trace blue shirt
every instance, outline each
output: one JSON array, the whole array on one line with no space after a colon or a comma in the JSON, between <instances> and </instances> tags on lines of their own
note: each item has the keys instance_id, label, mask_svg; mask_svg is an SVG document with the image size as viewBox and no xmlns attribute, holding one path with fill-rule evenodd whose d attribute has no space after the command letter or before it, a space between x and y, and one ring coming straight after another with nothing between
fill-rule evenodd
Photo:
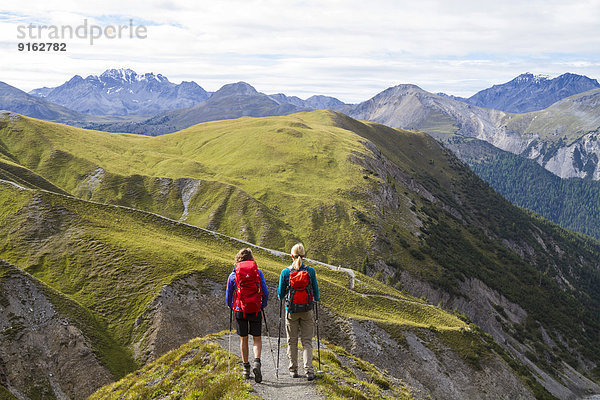
<instances>
[{"instance_id":1,"label":"blue shirt","mask_svg":"<svg viewBox=\"0 0 600 400\"><path fill-rule=\"evenodd\" d=\"M283 300L288 292L289 290L289 280L291 272L289 268L285 268L281 273L279 282L278 291L278 296L279 300ZM319 302L319 292L318 285L316 277L316 273L313 267L307 266L310 278L313 291L314 300ZM286 308L287 311L287 305Z\"/></svg>"},{"instance_id":2,"label":"blue shirt","mask_svg":"<svg viewBox=\"0 0 600 400\"><path fill-rule=\"evenodd\" d=\"M228 279L228 284L226 290L226 302L229 307L233 309L233 295L236 289L235 284L236 284L235 277L235 269L230 275ZM262 293L261 309L264 309L267 305L269 293L264 276L261 270L259 268L258 272L260 280L261 285ZM235 311L240 311L238 306L237 308L236 306Z\"/></svg>"}]
</instances>

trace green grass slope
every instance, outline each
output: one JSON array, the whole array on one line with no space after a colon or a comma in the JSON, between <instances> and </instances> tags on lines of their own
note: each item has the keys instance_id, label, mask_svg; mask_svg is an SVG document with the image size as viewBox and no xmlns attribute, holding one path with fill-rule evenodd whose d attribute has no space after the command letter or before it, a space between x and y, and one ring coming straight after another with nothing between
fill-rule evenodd
<instances>
[{"instance_id":1,"label":"green grass slope","mask_svg":"<svg viewBox=\"0 0 600 400\"><path fill-rule=\"evenodd\" d=\"M252 386L242 380L239 373L234 368L228 371L229 354L212 341L210 337L195 339L177 349L166 354L154 362L110 385L105 386L89 397L89 400L132 399L151 399L155 398L192 400L199 399L259 399L258 395L252 394ZM239 359L234 355L231 362L235 366Z\"/></svg>"},{"instance_id":2,"label":"green grass slope","mask_svg":"<svg viewBox=\"0 0 600 400\"><path fill-rule=\"evenodd\" d=\"M37 174L11 161L4 159L0 154L0 179L6 180L28 188L39 188L67 195L69 194Z\"/></svg>"},{"instance_id":3,"label":"green grass slope","mask_svg":"<svg viewBox=\"0 0 600 400\"><path fill-rule=\"evenodd\" d=\"M4 386L0 385L0 400L18 400L18 398L13 395L7 390Z\"/></svg>"},{"instance_id":4,"label":"green grass slope","mask_svg":"<svg viewBox=\"0 0 600 400\"><path fill-rule=\"evenodd\" d=\"M136 320L165 285L189 273L198 273L206 280L223 282L231 270L231 258L243 244L235 240L217 236L209 232L152 214L123 207L94 203L39 189L20 189L9 183L0 182L0 256L35 276L56 305L75 320L84 332L93 339L99 357L117 378L131 370L134 365L127 347L137 338L132 337ZM359 274L360 286L355 290L350 290L348 274L316 265L324 305L345 317L378 322L391 329L428 328L433 327L440 332L465 330L466 324L455 316ZM285 262L268 252L257 250L255 254L270 285L275 285Z\"/></svg>"},{"instance_id":5,"label":"green grass slope","mask_svg":"<svg viewBox=\"0 0 600 400\"><path fill-rule=\"evenodd\" d=\"M92 200L135 207L157 212L175 219L182 217L184 209L181 194L164 187L164 179L191 178L202 181L202 185L189 201L187 221L202 226L216 228L225 233L285 251L300 236L312 248L313 256L332 262L362 261L363 254L355 249L369 247L373 232L356 224L353 214L370 212L373 207L364 193L377 183L363 178L362 168L347 161L351 154L365 153L361 137L331 124L331 113L316 112L290 116L261 119L244 119L202 124L174 134L154 138L125 134L111 134L80 129L23 118L16 121L5 118L2 124L0 143L15 160L71 194ZM332 222L336 224L336 241L347 244L342 248L329 246ZM97 184L93 181L99 167L103 176Z\"/></svg>"},{"instance_id":6,"label":"green grass slope","mask_svg":"<svg viewBox=\"0 0 600 400\"><path fill-rule=\"evenodd\" d=\"M316 382L320 391L326 398L335 399L355 399L359 400L378 399L395 399L410 400L414 398L408 388L394 383L386 373L372 364L357 357L340 347L324 341L325 348L321 350L321 366L323 373L319 375ZM317 351L313 350L315 361L317 358Z\"/></svg>"}]
</instances>

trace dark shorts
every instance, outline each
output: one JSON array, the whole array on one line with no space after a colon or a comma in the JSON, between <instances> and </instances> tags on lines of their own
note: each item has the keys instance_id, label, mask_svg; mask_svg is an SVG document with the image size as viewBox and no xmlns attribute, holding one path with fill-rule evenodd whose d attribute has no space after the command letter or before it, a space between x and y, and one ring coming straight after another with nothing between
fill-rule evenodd
<instances>
[{"instance_id":1,"label":"dark shorts","mask_svg":"<svg viewBox=\"0 0 600 400\"><path fill-rule=\"evenodd\" d=\"M261 336L261 330L262 326L261 313L254 314L250 314L246 313L245 318L243 312L235 311L236 328L239 336L244 337L250 334L253 336Z\"/></svg>"}]
</instances>

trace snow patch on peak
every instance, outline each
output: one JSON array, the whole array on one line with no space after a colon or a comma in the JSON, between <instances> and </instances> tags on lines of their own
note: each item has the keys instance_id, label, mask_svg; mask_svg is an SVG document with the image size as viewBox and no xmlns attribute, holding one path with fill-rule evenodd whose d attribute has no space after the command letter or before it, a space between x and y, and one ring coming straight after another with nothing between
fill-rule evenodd
<instances>
[{"instance_id":1,"label":"snow patch on peak","mask_svg":"<svg viewBox=\"0 0 600 400\"><path fill-rule=\"evenodd\" d=\"M127 69L121 68L119 69L109 69L103 72L100 76L101 80L108 78L124 82L131 82L139 80L138 74L134 71L128 68Z\"/></svg>"},{"instance_id":2,"label":"snow patch on peak","mask_svg":"<svg viewBox=\"0 0 600 400\"><path fill-rule=\"evenodd\" d=\"M525 73L520 75L513 80L519 83L526 82L531 82L538 83L546 81L552 79L551 75L545 74L535 74L528 72ZM501 86L503 85L499 85L497 86Z\"/></svg>"},{"instance_id":3,"label":"snow patch on peak","mask_svg":"<svg viewBox=\"0 0 600 400\"><path fill-rule=\"evenodd\" d=\"M533 77L533 79L535 83L539 83L547 81L552 79L552 77L550 75L546 74L534 74Z\"/></svg>"}]
</instances>

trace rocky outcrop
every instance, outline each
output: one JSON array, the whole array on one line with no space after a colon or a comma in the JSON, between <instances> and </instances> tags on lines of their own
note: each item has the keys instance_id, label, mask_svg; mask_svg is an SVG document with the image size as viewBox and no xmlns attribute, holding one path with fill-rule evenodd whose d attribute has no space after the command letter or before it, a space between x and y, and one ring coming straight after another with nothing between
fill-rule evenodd
<instances>
[{"instance_id":1,"label":"rocky outcrop","mask_svg":"<svg viewBox=\"0 0 600 400\"><path fill-rule=\"evenodd\" d=\"M413 295L426 297L432 304L439 304L448 309L455 309L468 316L475 323L492 336L494 340L531 369L542 386L556 397L562 399L578 399L583 398L590 393L600 393L600 386L581 374L566 363L562 363L562 368L557 375L553 375L541 369L529 358L535 351L532 347L515 338L506 328L524 323L528 313L517 304L510 301L500 293L490 288L478 279L468 279L461 283L460 290L463 296L452 296L441 290L434 288L430 285L406 272L402 272L401 280L404 288ZM557 346L546 333L543 337L544 343L550 347ZM519 398L509 396L505 398Z\"/></svg>"},{"instance_id":2,"label":"rocky outcrop","mask_svg":"<svg viewBox=\"0 0 600 400\"><path fill-rule=\"evenodd\" d=\"M28 274L0 259L0 385L4 386L19 399L84 399L96 389L112 381L112 375L94 354L92 342L52 300L42 288L43 284Z\"/></svg>"},{"instance_id":3,"label":"rocky outcrop","mask_svg":"<svg viewBox=\"0 0 600 400\"><path fill-rule=\"evenodd\" d=\"M228 328L229 308L225 305L224 298L225 285L203 280L199 275L190 275L174 282L170 285L163 286L158 296L151 302L143 313L137 319L134 326L134 357L143 364L154 360L163 354L180 346L195 337L202 336L223 330Z\"/></svg>"},{"instance_id":4,"label":"rocky outcrop","mask_svg":"<svg viewBox=\"0 0 600 400\"><path fill-rule=\"evenodd\" d=\"M437 399L535 399L534 395L530 392L501 358L496 355L488 356L476 366L469 363L433 332L406 330L396 334L402 338L400 342L386 331L371 321L352 321L352 327L357 341L354 350L358 356L388 370L390 374L405 382L411 387L412 393L418 399L432 398Z\"/></svg>"},{"instance_id":5,"label":"rocky outcrop","mask_svg":"<svg viewBox=\"0 0 600 400\"><path fill-rule=\"evenodd\" d=\"M163 354L180 346L193 338L229 329L230 310L225 303L225 282L215 282L199 273L195 273L176 280L171 284L163 286L158 296L147 306L145 311L137 318L134 328L134 341L133 346L135 359L143 364L154 360ZM278 301L271 299L266 311L269 329L272 335L277 330L278 312ZM276 295L276 287L268 287L272 297ZM235 323L231 326L235 330ZM235 345L239 345L237 339Z\"/></svg>"},{"instance_id":6,"label":"rocky outcrop","mask_svg":"<svg viewBox=\"0 0 600 400\"><path fill-rule=\"evenodd\" d=\"M562 178L569 178L576 177L596 180L600 180L600 135L597 131L585 135L569 145L563 144L557 144L553 145L545 142L533 141L522 154L526 157L535 160L541 165L549 171Z\"/></svg>"}]
</instances>

